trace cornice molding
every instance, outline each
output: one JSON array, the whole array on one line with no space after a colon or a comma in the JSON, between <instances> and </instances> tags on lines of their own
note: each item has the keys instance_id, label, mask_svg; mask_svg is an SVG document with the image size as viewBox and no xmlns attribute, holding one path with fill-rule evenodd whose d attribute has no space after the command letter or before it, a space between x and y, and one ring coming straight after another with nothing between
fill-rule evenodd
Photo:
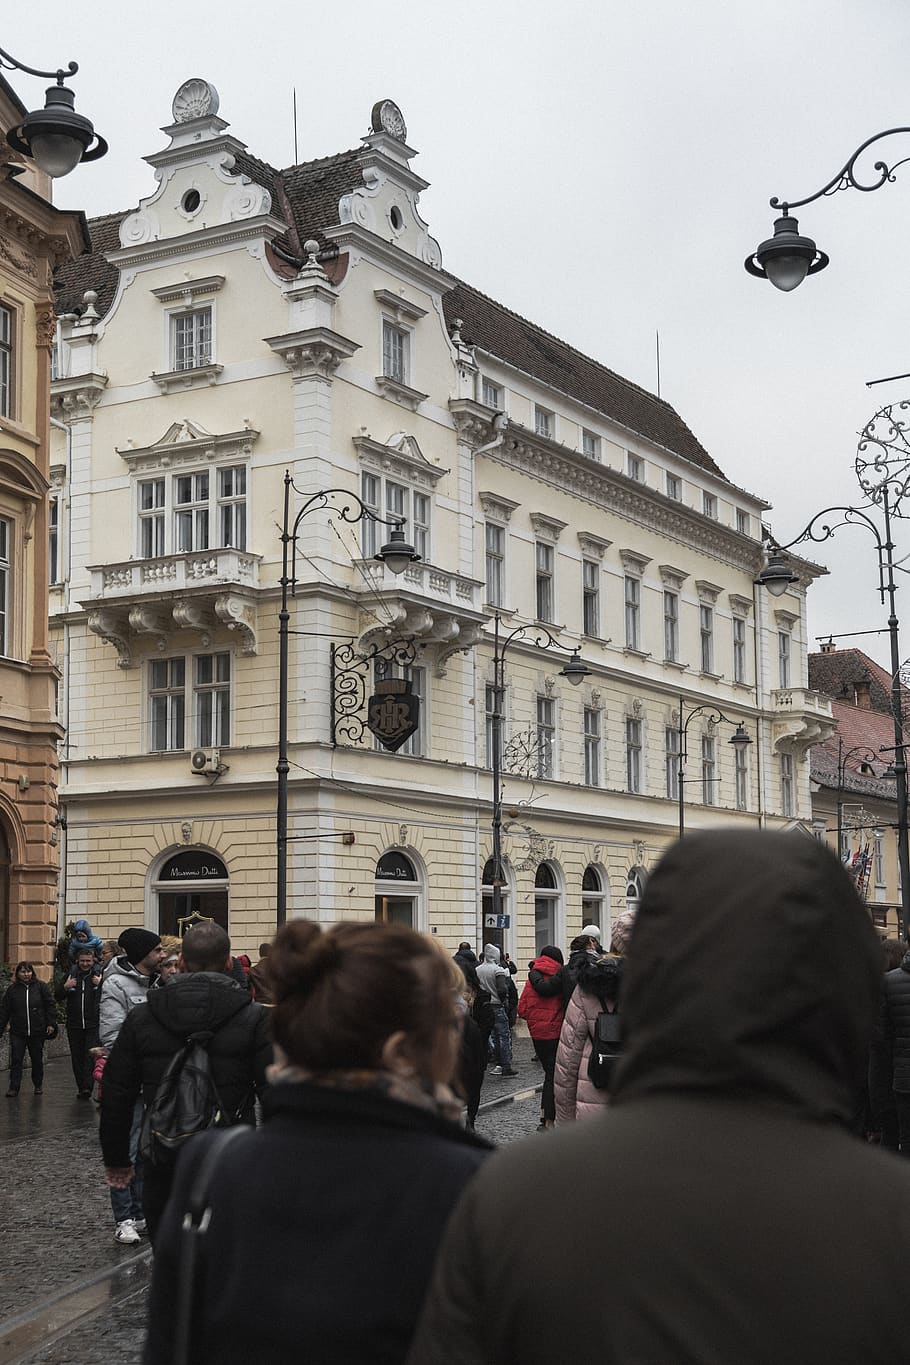
<instances>
[{"instance_id":1,"label":"cornice molding","mask_svg":"<svg viewBox=\"0 0 910 1365\"><path fill-rule=\"evenodd\" d=\"M484 514L488 517L504 523L509 523L512 514L521 504L498 493L480 491L477 496Z\"/></svg>"},{"instance_id":2,"label":"cornice molding","mask_svg":"<svg viewBox=\"0 0 910 1365\"><path fill-rule=\"evenodd\" d=\"M150 378L164 395L175 391L216 385L223 370L223 365L214 363L185 369L150 374Z\"/></svg>"},{"instance_id":3,"label":"cornice molding","mask_svg":"<svg viewBox=\"0 0 910 1365\"><path fill-rule=\"evenodd\" d=\"M318 326L291 333L265 338L265 342L280 356L295 379L316 378L330 381L343 360L348 359L360 348L359 344L324 326Z\"/></svg>"},{"instance_id":4,"label":"cornice molding","mask_svg":"<svg viewBox=\"0 0 910 1365\"><path fill-rule=\"evenodd\" d=\"M385 242L367 229L353 221L324 229L324 234L327 239L338 244L339 248L350 247L357 249L362 256L384 265L438 295L448 292L456 286L457 280L438 266L422 261L390 243Z\"/></svg>"},{"instance_id":5,"label":"cornice molding","mask_svg":"<svg viewBox=\"0 0 910 1365\"><path fill-rule=\"evenodd\" d=\"M657 567L661 580L665 587L674 591L680 591L684 583L690 576L689 572L667 564L662 564Z\"/></svg>"},{"instance_id":6,"label":"cornice molding","mask_svg":"<svg viewBox=\"0 0 910 1365\"><path fill-rule=\"evenodd\" d=\"M707 605L714 605L723 591L723 587L706 580L699 579L695 581L695 586L699 601Z\"/></svg>"},{"instance_id":7,"label":"cornice molding","mask_svg":"<svg viewBox=\"0 0 910 1365\"><path fill-rule=\"evenodd\" d=\"M147 447L114 448L133 472L148 472L192 464L196 465L221 459L245 459L250 457L253 445L260 435L259 431L251 428L236 432L212 434L194 423L185 421L172 424L159 441Z\"/></svg>"},{"instance_id":8,"label":"cornice molding","mask_svg":"<svg viewBox=\"0 0 910 1365\"><path fill-rule=\"evenodd\" d=\"M651 558L633 549L623 548L618 551L624 570L641 576L651 562Z\"/></svg>"},{"instance_id":9,"label":"cornice molding","mask_svg":"<svg viewBox=\"0 0 910 1365\"><path fill-rule=\"evenodd\" d=\"M603 559L605 552L611 546L612 542L588 531L577 531L577 537L582 554L592 558Z\"/></svg>"},{"instance_id":10,"label":"cornice molding","mask_svg":"<svg viewBox=\"0 0 910 1365\"><path fill-rule=\"evenodd\" d=\"M567 523L543 513L533 512L529 516L529 521L536 534L554 542L558 541L562 530L566 529Z\"/></svg>"},{"instance_id":11,"label":"cornice molding","mask_svg":"<svg viewBox=\"0 0 910 1365\"><path fill-rule=\"evenodd\" d=\"M746 617L751 613L753 606L752 600L734 592L729 592L728 598L732 611L739 616Z\"/></svg>"},{"instance_id":12,"label":"cornice molding","mask_svg":"<svg viewBox=\"0 0 910 1365\"><path fill-rule=\"evenodd\" d=\"M169 238L159 238L127 247L121 247L104 254L108 262L121 269L132 266L150 265L161 261L195 253L201 248L217 248L237 244L246 245L257 240L270 241L287 230L286 224L269 214L261 214L253 218L237 220Z\"/></svg>"},{"instance_id":13,"label":"cornice molding","mask_svg":"<svg viewBox=\"0 0 910 1365\"><path fill-rule=\"evenodd\" d=\"M393 314L396 321L416 322L427 315L427 309L422 308L387 289L374 289L374 297L384 310Z\"/></svg>"},{"instance_id":14,"label":"cornice molding","mask_svg":"<svg viewBox=\"0 0 910 1365\"><path fill-rule=\"evenodd\" d=\"M412 388L388 376L380 375L375 377L376 386L384 396L390 398L412 411L416 411L422 402L426 400L428 394Z\"/></svg>"},{"instance_id":15,"label":"cornice molding","mask_svg":"<svg viewBox=\"0 0 910 1365\"><path fill-rule=\"evenodd\" d=\"M225 284L225 275L214 275L197 279L180 281L173 284L151 289L152 295L162 303L181 301L189 307L194 299L201 296L219 292Z\"/></svg>"},{"instance_id":16,"label":"cornice molding","mask_svg":"<svg viewBox=\"0 0 910 1365\"><path fill-rule=\"evenodd\" d=\"M65 422L73 421L90 417L94 408L100 399L108 383L108 374L92 372L65 379L54 380L51 384L50 407L51 415Z\"/></svg>"}]
</instances>

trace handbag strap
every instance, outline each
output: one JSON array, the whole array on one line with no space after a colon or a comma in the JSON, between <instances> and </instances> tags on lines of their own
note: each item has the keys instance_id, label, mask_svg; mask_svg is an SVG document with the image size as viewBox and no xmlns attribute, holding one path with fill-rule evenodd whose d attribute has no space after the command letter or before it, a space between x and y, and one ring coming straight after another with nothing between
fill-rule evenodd
<instances>
[{"instance_id":1,"label":"handbag strap","mask_svg":"<svg viewBox=\"0 0 910 1365\"><path fill-rule=\"evenodd\" d=\"M245 1124L214 1131L214 1135L200 1167L198 1175L192 1186L180 1230L178 1288L175 1323L173 1365L191 1365L190 1345L194 1316L195 1283L202 1242L208 1227L211 1212L209 1198L213 1176L226 1147L232 1141L250 1131Z\"/></svg>"}]
</instances>

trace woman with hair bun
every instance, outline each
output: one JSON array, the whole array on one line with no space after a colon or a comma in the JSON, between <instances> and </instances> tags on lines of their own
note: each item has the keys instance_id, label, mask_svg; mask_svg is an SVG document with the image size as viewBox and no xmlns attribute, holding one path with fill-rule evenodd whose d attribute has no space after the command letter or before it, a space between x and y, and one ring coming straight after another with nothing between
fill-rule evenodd
<instances>
[{"instance_id":1,"label":"woman with hair bun","mask_svg":"<svg viewBox=\"0 0 910 1365\"><path fill-rule=\"evenodd\" d=\"M231 1138L217 1157L206 1203L210 1210L193 1295L192 1365L284 1365L291 1359L330 1360L336 1365L399 1365L405 1359L441 1235L455 1202L491 1147L459 1124L462 1105L449 1088L457 1063L461 1024L449 964L431 940L404 926L346 923L324 931L314 923L295 919L280 929L268 954L275 1060L263 1100L264 1126ZM205 1156L216 1136L204 1133L187 1144L157 1242L144 1365L169 1365L174 1357L175 1314L181 1272L179 1255L181 1225Z\"/></svg>"}]
</instances>

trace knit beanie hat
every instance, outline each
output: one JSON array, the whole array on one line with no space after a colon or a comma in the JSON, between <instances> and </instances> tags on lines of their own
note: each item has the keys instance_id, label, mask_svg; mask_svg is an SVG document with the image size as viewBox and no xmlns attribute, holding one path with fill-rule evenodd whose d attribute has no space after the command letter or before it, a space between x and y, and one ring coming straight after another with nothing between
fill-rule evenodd
<instances>
[{"instance_id":1,"label":"knit beanie hat","mask_svg":"<svg viewBox=\"0 0 910 1365\"><path fill-rule=\"evenodd\" d=\"M128 928L121 933L118 939L118 944L122 949L129 963L134 966L143 960L161 941L160 935L142 928Z\"/></svg>"}]
</instances>

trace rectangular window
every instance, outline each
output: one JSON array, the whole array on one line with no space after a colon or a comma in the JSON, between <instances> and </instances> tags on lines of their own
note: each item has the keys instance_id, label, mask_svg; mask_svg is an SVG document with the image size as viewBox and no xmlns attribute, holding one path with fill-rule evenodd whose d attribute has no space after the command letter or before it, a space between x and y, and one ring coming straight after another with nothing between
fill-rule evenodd
<instances>
[{"instance_id":1,"label":"rectangular window","mask_svg":"<svg viewBox=\"0 0 910 1365\"><path fill-rule=\"evenodd\" d=\"M783 753L780 756L781 797L781 806L782 814L786 817L792 817L794 812L794 785L793 758L791 754Z\"/></svg>"},{"instance_id":2,"label":"rectangular window","mask_svg":"<svg viewBox=\"0 0 910 1365\"><path fill-rule=\"evenodd\" d=\"M184 656L150 661L148 679L150 748L153 752L176 751L186 748L188 731L187 720L189 715L192 747L216 747L230 743L231 657L227 651L213 654L194 656L189 669Z\"/></svg>"},{"instance_id":3,"label":"rectangular window","mask_svg":"<svg viewBox=\"0 0 910 1365\"><path fill-rule=\"evenodd\" d=\"M552 439L555 431L555 416L553 412L535 404L534 413L534 429L536 434Z\"/></svg>"},{"instance_id":4,"label":"rectangular window","mask_svg":"<svg viewBox=\"0 0 910 1365\"><path fill-rule=\"evenodd\" d=\"M631 452L627 452L626 470L628 477L638 482L644 483L645 478L644 460Z\"/></svg>"},{"instance_id":5,"label":"rectangular window","mask_svg":"<svg viewBox=\"0 0 910 1365\"><path fill-rule=\"evenodd\" d=\"M0 305L0 416L13 417L13 374L14 315L10 308Z\"/></svg>"},{"instance_id":6,"label":"rectangular window","mask_svg":"<svg viewBox=\"0 0 910 1365\"><path fill-rule=\"evenodd\" d=\"M5 657L10 655L10 621L9 617L11 577L12 524L7 518L0 518L0 655Z\"/></svg>"},{"instance_id":7,"label":"rectangular window","mask_svg":"<svg viewBox=\"0 0 910 1365\"><path fill-rule=\"evenodd\" d=\"M209 494L210 482L208 470L197 474L176 476L174 480L174 543L177 553L203 550L209 548Z\"/></svg>"},{"instance_id":8,"label":"rectangular window","mask_svg":"<svg viewBox=\"0 0 910 1365\"><path fill-rule=\"evenodd\" d=\"M585 784L589 786L601 786L601 714L598 710L585 707L584 712L584 754Z\"/></svg>"},{"instance_id":9,"label":"rectangular window","mask_svg":"<svg viewBox=\"0 0 910 1365\"><path fill-rule=\"evenodd\" d=\"M733 671L734 681L738 683L745 683L746 679L746 623L744 618L734 617L732 622L733 642Z\"/></svg>"},{"instance_id":10,"label":"rectangular window","mask_svg":"<svg viewBox=\"0 0 910 1365\"><path fill-rule=\"evenodd\" d=\"M181 657L151 661L149 681L150 729L150 750L155 751L183 750L184 746L186 698L185 694L186 678L185 659Z\"/></svg>"},{"instance_id":11,"label":"rectangular window","mask_svg":"<svg viewBox=\"0 0 910 1365\"><path fill-rule=\"evenodd\" d=\"M482 404L500 411L502 410L502 388L487 378L482 378Z\"/></svg>"},{"instance_id":12,"label":"rectangular window","mask_svg":"<svg viewBox=\"0 0 910 1365\"><path fill-rule=\"evenodd\" d=\"M506 534L504 527L488 522L485 526L485 550L486 600L489 605L502 606L504 601L504 569Z\"/></svg>"},{"instance_id":13,"label":"rectangular window","mask_svg":"<svg viewBox=\"0 0 910 1365\"><path fill-rule=\"evenodd\" d=\"M638 651L640 647L640 581L637 577L626 576L624 582L625 643L627 648Z\"/></svg>"},{"instance_id":14,"label":"rectangular window","mask_svg":"<svg viewBox=\"0 0 910 1365\"><path fill-rule=\"evenodd\" d=\"M413 544L422 561L427 563L429 559L430 511L431 506L430 497L413 489L411 497L411 516L409 526Z\"/></svg>"},{"instance_id":15,"label":"rectangular window","mask_svg":"<svg viewBox=\"0 0 910 1365\"><path fill-rule=\"evenodd\" d=\"M138 486L138 550L140 558L151 559L170 554L229 547L242 550L248 548L247 467L240 465L171 476L170 481L163 477L140 480Z\"/></svg>"},{"instance_id":16,"label":"rectangular window","mask_svg":"<svg viewBox=\"0 0 910 1365\"><path fill-rule=\"evenodd\" d=\"M678 633L679 599L677 593L670 591L664 591L664 638L665 660L669 662L678 662Z\"/></svg>"},{"instance_id":17,"label":"rectangular window","mask_svg":"<svg viewBox=\"0 0 910 1365\"><path fill-rule=\"evenodd\" d=\"M716 800L716 739L711 736L703 736L701 741L703 801L705 805L714 805Z\"/></svg>"},{"instance_id":18,"label":"rectangular window","mask_svg":"<svg viewBox=\"0 0 910 1365\"><path fill-rule=\"evenodd\" d=\"M627 790L632 793L640 793L641 789L642 724L640 720L633 718L626 718L626 748Z\"/></svg>"},{"instance_id":19,"label":"rectangular window","mask_svg":"<svg viewBox=\"0 0 910 1365\"><path fill-rule=\"evenodd\" d=\"M380 498L380 478L365 472L361 476L361 498L368 512L372 512L375 517L382 517ZM380 524L370 516L364 516L361 525L361 543L363 558L368 559L374 557L381 543L378 532L381 528Z\"/></svg>"},{"instance_id":20,"label":"rectangular window","mask_svg":"<svg viewBox=\"0 0 910 1365\"><path fill-rule=\"evenodd\" d=\"M714 611L712 607L702 604L700 608L700 647L701 671L705 673L714 673Z\"/></svg>"},{"instance_id":21,"label":"rectangular window","mask_svg":"<svg viewBox=\"0 0 910 1365\"><path fill-rule=\"evenodd\" d=\"M194 686L194 738L196 747L224 746L230 742L230 654L225 652L212 655L200 655L195 657Z\"/></svg>"},{"instance_id":22,"label":"rectangular window","mask_svg":"<svg viewBox=\"0 0 910 1365\"><path fill-rule=\"evenodd\" d=\"M552 778L554 773L555 741L555 701L550 697L538 696L536 700L537 744L537 776L541 778Z\"/></svg>"},{"instance_id":23,"label":"rectangular window","mask_svg":"<svg viewBox=\"0 0 910 1365\"><path fill-rule=\"evenodd\" d=\"M384 319L382 333L382 375L400 384L407 384L409 373L409 332Z\"/></svg>"},{"instance_id":24,"label":"rectangular window","mask_svg":"<svg viewBox=\"0 0 910 1365\"><path fill-rule=\"evenodd\" d=\"M582 563L583 573L583 634L594 637L599 636L599 581L600 571L598 562L584 559Z\"/></svg>"},{"instance_id":25,"label":"rectangular window","mask_svg":"<svg viewBox=\"0 0 910 1365\"><path fill-rule=\"evenodd\" d=\"M172 369L176 371L188 370L212 364L212 307L208 306L187 312L171 314Z\"/></svg>"},{"instance_id":26,"label":"rectangular window","mask_svg":"<svg viewBox=\"0 0 910 1365\"><path fill-rule=\"evenodd\" d=\"M218 469L217 474L218 496L218 516L221 546L245 550L247 541L247 520L246 497L247 471L244 465Z\"/></svg>"},{"instance_id":27,"label":"rectangular window","mask_svg":"<svg viewBox=\"0 0 910 1365\"><path fill-rule=\"evenodd\" d=\"M49 583L53 585L59 581L59 499L51 498L49 502L48 515L48 549Z\"/></svg>"},{"instance_id":28,"label":"rectangular window","mask_svg":"<svg viewBox=\"0 0 910 1365\"><path fill-rule=\"evenodd\" d=\"M712 493L705 491L703 493L703 511L705 516L710 518L716 520L718 516L718 506L716 496Z\"/></svg>"},{"instance_id":29,"label":"rectangular window","mask_svg":"<svg viewBox=\"0 0 910 1365\"><path fill-rule=\"evenodd\" d=\"M552 622L554 597L553 590L553 578L555 553L552 545L542 542L536 542L536 618L543 622Z\"/></svg>"},{"instance_id":30,"label":"rectangular window","mask_svg":"<svg viewBox=\"0 0 910 1365\"><path fill-rule=\"evenodd\" d=\"M873 873L875 886L884 888L886 884L885 855L884 835L881 831L875 831L873 837Z\"/></svg>"},{"instance_id":31,"label":"rectangular window","mask_svg":"<svg viewBox=\"0 0 910 1365\"><path fill-rule=\"evenodd\" d=\"M748 762L745 748L736 747L735 751L735 797L737 810L744 811L748 808Z\"/></svg>"},{"instance_id":32,"label":"rectangular window","mask_svg":"<svg viewBox=\"0 0 910 1365\"><path fill-rule=\"evenodd\" d=\"M668 472L666 475L666 494L669 499L680 501L682 496L682 483L679 477Z\"/></svg>"},{"instance_id":33,"label":"rectangular window","mask_svg":"<svg viewBox=\"0 0 910 1365\"><path fill-rule=\"evenodd\" d=\"M139 485L139 519L140 557L146 559L159 557L165 555L165 479L142 480Z\"/></svg>"},{"instance_id":34,"label":"rectangular window","mask_svg":"<svg viewBox=\"0 0 910 1365\"><path fill-rule=\"evenodd\" d=\"M367 511L373 513L373 517L365 516L361 522L361 548L364 559L373 558L380 547L388 538L391 528L386 522L396 520L404 522L407 535L424 562L430 562L430 534L431 500L429 495L371 473L361 472L361 498Z\"/></svg>"},{"instance_id":35,"label":"rectangular window","mask_svg":"<svg viewBox=\"0 0 910 1365\"><path fill-rule=\"evenodd\" d=\"M778 636L779 685L782 689L790 686L790 653L791 637L788 631L779 631Z\"/></svg>"},{"instance_id":36,"label":"rectangular window","mask_svg":"<svg viewBox=\"0 0 910 1365\"><path fill-rule=\"evenodd\" d=\"M494 715L496 708L496 687L486 684L484 694L485 749L485 766L491 770L493 766L494 738ZM500 718L500 728L502 723Z\"/></svg>"},{"instance_id":37,"label":"rectangular window","mask_svg":"<svg viewBox=\"0 0 910 1365\"><path fill-rule=\"evenodd\" d=\"M601 439L597 434L586 429L582 429L582 450L585 455L599 461L601 460Z\"/></svg>"},{"instance_id":38,"label":"rectangular window","mask_svg":"<svg viewBox=\"0 0 910 1365\"><path fill-rule=\"evenodd\" d=\"M750 516L748 512L740 508L736 508L736 528L739 533L745 535L750 535Z\"/></svg>"},{"instance_id":39,"label":"rectangular window","mask_svg":"<svg viewBox=\"0 0 910 1365\"><path fill-rule=\"evenodd\" d=\"M679 792L679 735L677 727L667 726L665 730L665 758L666 780L666 794L668 798L678 800Z\"/></svg>"}]
</instances>

